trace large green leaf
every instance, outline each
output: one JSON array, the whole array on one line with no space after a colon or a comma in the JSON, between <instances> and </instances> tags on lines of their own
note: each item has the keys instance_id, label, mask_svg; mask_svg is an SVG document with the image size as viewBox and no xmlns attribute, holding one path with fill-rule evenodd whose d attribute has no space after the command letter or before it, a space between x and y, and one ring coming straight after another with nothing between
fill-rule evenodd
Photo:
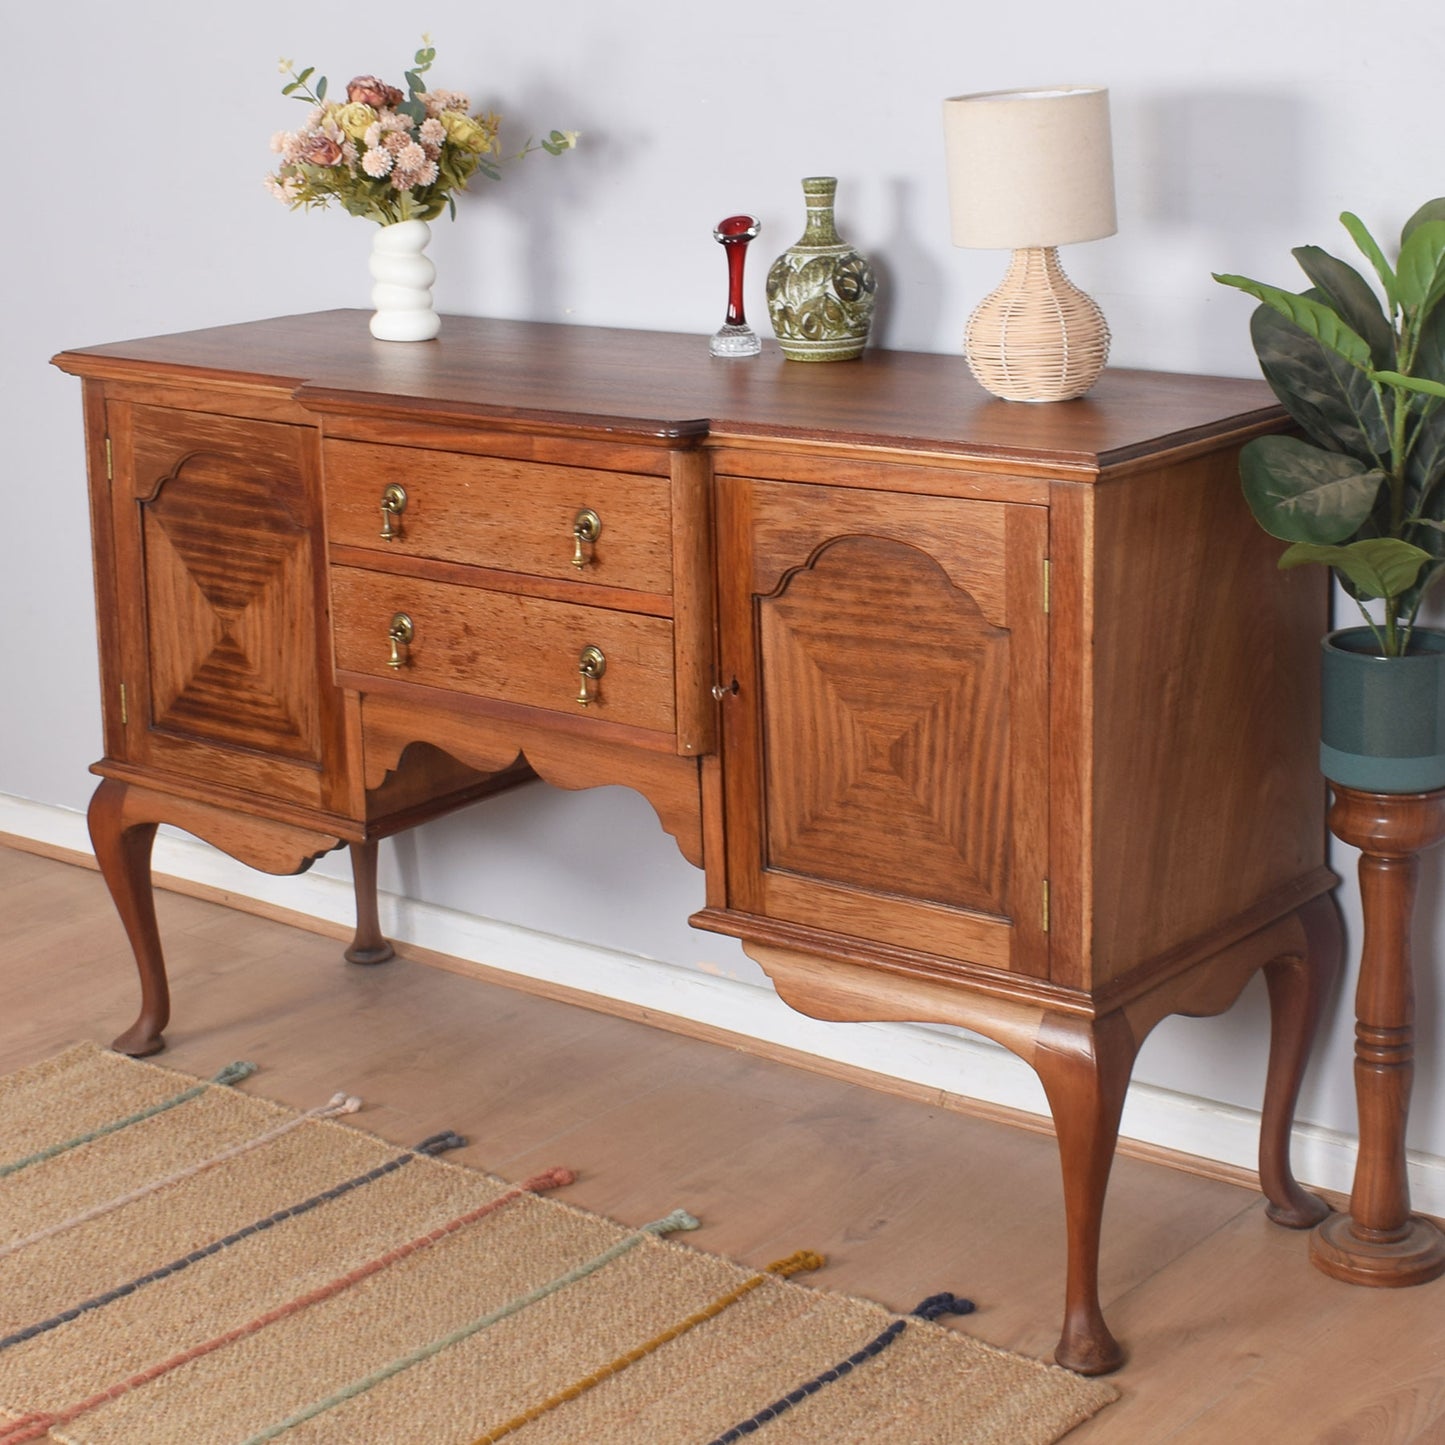
<instances>
[{"instance_id":1,"label":"large green leaf","mask_svg":"<svg viewBox=\"0 0 1445 1445\"><path fill-rule=\"evenodd\" d=\"M1388 263L1379 245L1360 219L1350 212L1343 212L1339 219L1361 251L1372 262L1386 295L1391 315L1400 307L1395 273Z\"/></svg>"},{"instance_id":2,"label":"large green leaf","mask_svg":"<svg viewBox=\"0 0 1445 1445\"><path fill-rule=\"evenodd\" d=\"M1437 198L1426 202L1411 216L1402 229L1401 242L1402 246L1416 228L1429 221L1445 221L1445 198Z\"/></svg>"},{"instance_id":3,"label":"large green leaf","mask_svg":"<svg viewBox=\"0 0 1445 1445\"><path fill-rule=\"evenodd\" d=\"M1395 365L1395 334L1376 294L1360 273L1347 263L1316 246L1303 246L1294 249L1292 253L1324 301L1368 342L1373 363L1377 367L1389 367Z\"/></svg>"},{"instance_id":4,"label":"large green leaf","mask_svg":"<svg viewBox=\"0 0 1445 1445\"><path fill-rule=\"evenodd\" d=\"M1398 296L1402 307L1418 324L1434 307L1445 293L1445 220L1432 219L1421 222L1410 231L1402 246L1397 267Z\"/></svg>"},{"instance_id":5,"label":"large green leaf","mask_svg":"<svg viewBox=\"0 0 1445 1445\"><path fill-rule=\"evenodd\" d=\"M1389 428L1379 398L1366 375L1320 344L1274 310L1262 305L1255 310L1250 321L1251 337L1265 378L1294 421L1318 444L1344 452L1370 467L1389 454Z\"/></svg>"},{"instance_id":6,"label":"large green leaf","mask_svg":"<svg viewBox=\"0 0 1445 1445\"><path fill-rule=\"evenodd\" d=\"M1414 584L1421 568L1432 561L1430 553L1403 541L1392 538L1369 538L1338 547L1298 542L1286 550L1278 563L1282 569L1316 562L1331 567L1348 579L1356 596L1367 598L1397 598Z\"/></svg>"},{"instance_id":7,"label":"large green leaf","mask_svg":"<svg viewBox=\"0 0 1445 1445\"><path fill-rule=\"evenodd\" d=\"M1352 458L1292 437L1269 436L1255 439L1246 445L1240 456L1241 479L1246 499L1257 521L1269 534L1288 542L1321 544L1342 543L1354 535L1370 516L1385 474L1365 467Z\"/></svg>"},{"instance_id":8,"label":"large green leaf","mask_svg":"<svg viewBox=\"0 0 1445 1445\"><path fill-rule=\"evenodd\" d=\"M1405 472L1409 490L1409 507L1413 512L1422 496L1425 500L1424 513L1439 520L1445 520L1445 404L1421 397L1412 408L1419 417ZM1445 305L1434 311L1421 330L1412 370L1415 376L1445 383Z\"/></svg>"},{"instance_id":9,"label":"large green leaf","mask_svg":"<svg viewBox=\"0 0 1445 1445\"><path fill-rule=\"evenodd\" d=\"M1367 342L1328 305L1322 301L1294 293L1240 276L1215 274L1214 280L1246 292L1283 315L1316 340L1354 365L1363 368L1370 366L1370 348Z\"/></svg>"}]
</instances>

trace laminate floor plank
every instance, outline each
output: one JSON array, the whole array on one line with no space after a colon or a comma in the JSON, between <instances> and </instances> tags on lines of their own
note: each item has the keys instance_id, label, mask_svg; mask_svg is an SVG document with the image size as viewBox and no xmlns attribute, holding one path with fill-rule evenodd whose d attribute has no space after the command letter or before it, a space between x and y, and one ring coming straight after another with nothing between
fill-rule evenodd
<instances>
[{"instance_id":1,"label":"laminate floor plank","mask_svg":"<svg viewBox=\"0 0 1445 1445\"><path fill-rule=\"evenodd\" d=\"M302 1108L343 1087L368 1101L354 1123L402 1145L449 1126L472 1139L461 1159L511 1178L555 1162L579 1169L570 1202L634 1223L684 1204L705 1221L691 1243L758 1265L805 1246L829 1256L815 1286L866 1296L902 1311L940 1288L971 1295L980 1308L955 1326L1000 1346L1047 1358L1058 1334L1064 1260L1061 1185L1051 1137L875 1090L728 1047L406 959L367 969L344 964L338 940L187 896L157 894L176 1013L160 1063L202 1076L237 1058L255 1059L262 1071L245 1088ZM1123 1156L1114 1165L1101 1259L1102 1297L1130 1360L1115 1378L1125 1398L1068 1437L1072 1445L1445 1445L1445 1281L1413 1290L1364 1291L1326 1279L1307 1263L1308 1237L1269 1225L1255 1191ZM104 1043L131 1021L139 994L128 946L96 872L0 845L0 909L10 926L0 958L0 1070L25 1066L83 1038Z\"/></svg>"}]
</instances>

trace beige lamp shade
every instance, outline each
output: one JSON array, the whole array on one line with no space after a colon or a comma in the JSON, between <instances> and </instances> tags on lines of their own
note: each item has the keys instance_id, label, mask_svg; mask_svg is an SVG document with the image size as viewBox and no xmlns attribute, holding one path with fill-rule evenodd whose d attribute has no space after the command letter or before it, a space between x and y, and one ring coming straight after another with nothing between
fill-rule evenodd
<instances>
[{"instance_id":1,"label":"beige lamp shade","mask_svg":"<svg viewBox=\"0 0 1445 1445\"><path fill-rule=\"evenodd\" d=\"M1009 249L1055 246L1103 238L1117 230L1107 89L1077 86L962 95L943 102L953 242L961 247Z\"/></svg>"}]
</instances>

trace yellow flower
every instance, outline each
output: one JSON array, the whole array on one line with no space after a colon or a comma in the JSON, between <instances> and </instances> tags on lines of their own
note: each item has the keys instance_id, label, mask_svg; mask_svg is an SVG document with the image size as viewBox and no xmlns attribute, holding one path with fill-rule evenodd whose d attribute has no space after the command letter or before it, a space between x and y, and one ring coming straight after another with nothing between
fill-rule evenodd
<instances>
[{"instance_id":1,"label":"yellow flower","mask_svg":"<svg viewBox=\"0 0 1445 1445\"><path fill-rule=\"evenodd\" d=\"M359 141L367 130L376 120L376 113L371 106L360 102L351 102L337 108L331 117L352 140Z\"/></svg>"},{"instance_id":2,"label":"yellow flower","mask_svg":"<svg viewBox=\"0 0 1445 1445\"><path fill-rule=\"evenodd\" d=\"M461 111L443 111L438 118L446 131L449 140L464 150L480 155L495 150L497 143L497 119L493 116L480 118L467 115Z\"/></svg>"}]
</instances>

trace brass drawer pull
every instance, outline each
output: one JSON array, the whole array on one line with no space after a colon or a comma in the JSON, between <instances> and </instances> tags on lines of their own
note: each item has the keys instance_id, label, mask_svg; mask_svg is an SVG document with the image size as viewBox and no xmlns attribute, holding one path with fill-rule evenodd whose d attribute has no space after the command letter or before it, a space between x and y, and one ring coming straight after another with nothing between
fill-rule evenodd
<instances>
[{"instance_id":1,"label":"brass drawer pull","mask_svg":"<svg viewBox=\"0 0 1445 1445\"><path fill-rule=\"evenodd\" d=\"M392 618L388 633L390 648L390 654L387 665L392 669L397 670L409 664L409 648L415 637L415 629L412 619L405 612L398 612Z\"/></svg>"},{"instance_id":2,"label":"brass drawer pull","mask_svg":"<svg viewBox=\"0 0 1445 1445\"><path fill-rule=\"evenodd\" d=\"M594 645L590 645L582 650L579 661L579 671L581 679L580 689L576 701L579 706L588 707L598 696L595 686L589 692L589 684L595 684L606 672L606 659L602 651Z\"/></svg>"},{"instance_id":3,"label":"brass drawer pull","mask_svg":"<svg viewBox=\"0 0 1445 1445\"><path fill-rule=\"evenodd\" d=\"M382 527L379 535L382 540L390 541L400 538L403 534L401 515L406 509L408 501L406 489L397 483L387 485L382 494L380 505L382 516Z\"/></svg>"},{"instance_id":4,"label":"brass drawer pull","mask_svg":"<svg viewBox=\"0 0 1445 1445\"><path fill-rule=\"evenodd\" d=\"M588 563L589 555L584 553L584 542L590 548L597 540L602 529L602 523L598 514L589 507L579 511L575 517L572 532L574 540L574 552L571 564L578 570L583 570Z\"/></svg>"}]
</instances>

